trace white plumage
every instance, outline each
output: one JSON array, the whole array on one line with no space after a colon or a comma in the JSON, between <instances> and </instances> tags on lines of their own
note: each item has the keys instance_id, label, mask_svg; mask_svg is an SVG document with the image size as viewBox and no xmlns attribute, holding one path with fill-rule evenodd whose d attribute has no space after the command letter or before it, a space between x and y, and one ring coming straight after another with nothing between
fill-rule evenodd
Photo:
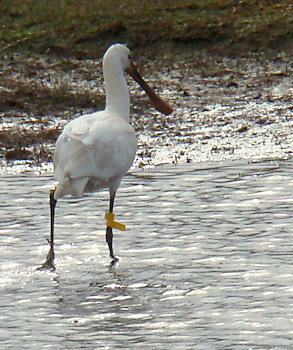
<instances>
[{"instance_id":1,"label":"white plumage","mask_svg":"<svg viewBox=\"0 0 293 350\"><path fill-rule=\"evenodd\" d=\"M84 192L92 192L104 188L108 188L110 193L110 200L109 211L106 215L107 220L106 239L108 243L110 254L114 261L118 260L114 255L112 245L112 228L124 229L124 225L115 222L113 211L115 195L122 179L131 166L135 157L137 146L137 142L134 129L129 123L129 93L124 75L124 71L130 74L148 94L155 108L165 114L172 113L172 108L160 99L141 77L130 60L130 51L125 45L115 44L108 49L103 58L103 72L105 80L106 98L106 106L104 111L84 115L73 120L65 126L57 141L53 160L55 172L55 177L59 182L50 192L51 224L51 231L50 250L44 263L40 268L54 268L54 225L55 207L58 199L68 194L77 197L82 196Z\"/></svg>"},{"instance_id":2,"label":"white plumage","mask_svg":"<svg viewBox=\"0 0 293 350\"><path fill-rule=\"evenodd\" d=\"M83 192L95 191L106 186L115 193L124 175L128 171L132 164L136 154L137 144L134 129L124 120L120 117L105 111L88 115L85 115L71 122L65 127L56 144L56 150L54 158L55 176L58 182L54 196L55 200L69 194L78 197L82 196Z\"/></svg>"},{"instance_id":3,"label":"white plumage","mask_svg":"<svg viewBox=\"0 0 293 350\"><path fill-rule=\"evenodd\" d=\"M102 111L82 116L72 121L66 126L57 141L54 159L55 176L58 182L54 196L55 200L67 194L79 197L86 191L95 191L103 187L108 187L111 191L116 192L122 178L132 165L137 147L137 143L134 130L129 123L129 94L124 75L124 70L129 64L129 49L122 45L115 45L109 48L103 59L103 66L106 88L106 109Z\"/></svg>"}]
</instances>

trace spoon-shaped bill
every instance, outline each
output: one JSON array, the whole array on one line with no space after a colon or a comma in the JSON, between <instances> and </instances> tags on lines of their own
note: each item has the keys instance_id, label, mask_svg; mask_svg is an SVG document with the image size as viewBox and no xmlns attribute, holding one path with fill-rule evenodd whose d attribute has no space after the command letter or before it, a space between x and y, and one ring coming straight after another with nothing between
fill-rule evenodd
<instances>
[{"instance_id":1,"label":"spoon-shaped bill","mask_svg":"<svg viewBox=\"0 0 293 350\"><path fill-rule=\"evenodd\" d=\"M138 72L135 66L131 63L132 64L125 69L125 70L141 87L147 94L152 102L153 106L160 112L166 115L170 115L173 111L172 107L167 103L162 100L153 90L144 80Z\"/></svg>"}]
</instances>

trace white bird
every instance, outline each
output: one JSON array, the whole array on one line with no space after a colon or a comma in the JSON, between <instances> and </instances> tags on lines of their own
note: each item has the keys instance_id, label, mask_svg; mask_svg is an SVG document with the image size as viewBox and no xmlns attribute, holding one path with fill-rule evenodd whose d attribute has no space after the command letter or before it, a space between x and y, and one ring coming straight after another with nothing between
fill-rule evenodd
<instances>
[{"instance_id":1,"label":"white bird","mask_svg":"<svg viewBox=\"0 0 293 350\"><path fill-rule=\"evenodd\" d=\"M110 197L109 212L105 214L106 222L106 240L108 244L110 254L113 263L118 260L114 254L112 245L113 235L113 228L125 229L125 226L115 221L113 212L115 195L122 179L133 163L137 148L137 142L134 129L129 123L129 93L124 75L124 71L131 75L147 93L156 109L167 115L172 112L172 108L159 97L144 81L130 60L130 51L125 45L116 44L109 47L103 58L103 73L105 82L106 98L106 105L105 110L81 116L68 123L57 140L55 152L53 159L55 174L58 183L50 192L50 249L46 259L39 269L54 269L54 219L57 200L68 194L78 198L85 192L93 192L103 188L109 188Z\"/></svg>"}]
</instances>

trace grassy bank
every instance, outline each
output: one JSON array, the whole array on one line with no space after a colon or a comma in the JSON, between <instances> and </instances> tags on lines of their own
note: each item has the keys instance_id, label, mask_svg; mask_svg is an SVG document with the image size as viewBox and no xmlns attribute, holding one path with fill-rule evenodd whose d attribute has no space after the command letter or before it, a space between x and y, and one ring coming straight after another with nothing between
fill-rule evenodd
<instances>
[{"instance_id":1,"label":"grassy bank","mask_svg":"<svg viewBox=\"0 0 293 350\"><path fill-rule=\"evenodd\" d=\"M91 57L101 54L109 43L115 41L123 41L133 46L140 47L157 42L190 42L200 46L220 44L226 48L232 46L244 50L249 49L262 48L279 43L286 45L293 37L293 8L291 0L268 1L248 0L170 0L152 1L130 0L126 1L108 0L82 0L1 0L0 5L0 53L27 47L32 51L39 52L53 51L68 55L81 55Z\"/></svg>"}]
</instances>

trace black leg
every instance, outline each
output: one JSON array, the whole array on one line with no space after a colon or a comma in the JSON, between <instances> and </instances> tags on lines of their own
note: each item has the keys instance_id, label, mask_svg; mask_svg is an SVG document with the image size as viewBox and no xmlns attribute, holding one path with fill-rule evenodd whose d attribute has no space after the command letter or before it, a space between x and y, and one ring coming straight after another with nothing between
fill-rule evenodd
<instances>
[{"instance_id":1,"label":"black leg","mask_svg":"<svg viewBox=\"0 0 293 350\"><path fill-rule=\"evenodd\" d=\"M55 254L54 253L54 229L55 209L57 201L57 200L54 199L54 195L55 189L51 189L49 196L50 200L50 241L48 241L50 245L50 249L48 253L45 261L39 269L42 270L42 269L46 269L55 270L54 261Z\"/></svg>"},{"instance_id":2,"label":"black leg","mask_svg":"<svg viewBox=\"0 0 293 350\"><path fill-rule=\"evenodd\" d=\"M113 231L112 227L107 226L106 231L106 240L108 244L110 256L113 260L111 264L113 265L119 259L114 256L113 247ZM114 204L115 194L114 192L110 192L110 198L109 209L109 213L113 213Z\"/></svg>"},{"instance_id":3,"label":"black leg","mask_svg":"<svg viewBox=\"0 0 293 350\"><path fill-rule=\"evenodd\" d=\"M107 226L106 231L106 240L108 244L109 250L110 255L112 259L116 259L115 258L113 251L113 230L112 228Z\"/></svg>"}]
</instances>

